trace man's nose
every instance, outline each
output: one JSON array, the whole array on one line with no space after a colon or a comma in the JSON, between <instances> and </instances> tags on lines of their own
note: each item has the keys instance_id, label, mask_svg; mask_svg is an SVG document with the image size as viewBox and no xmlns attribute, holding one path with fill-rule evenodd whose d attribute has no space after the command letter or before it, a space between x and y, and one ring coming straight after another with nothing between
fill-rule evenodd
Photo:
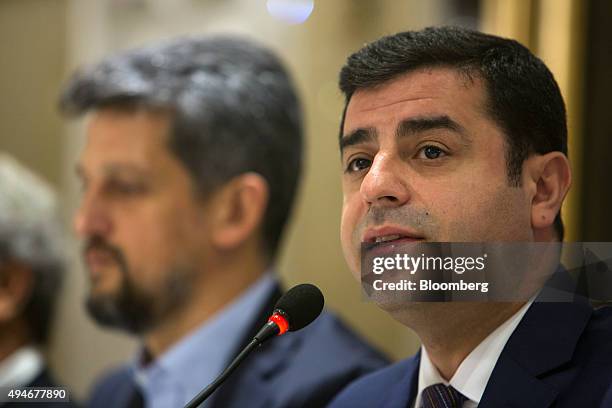
<instances>
[{"instance_id":1,"label":"man's nose","mask_svg":"<svg viewBox=\"0 0 612 408\"><path fill-rule=\"evenodd\" d=\"M94 235L107 236L111 233L112 226L109 215L105 209L103 204L97 196L93 193L85 193L81 199L81 202L73 218L73 227L76 234L81 238L88 237Z\"/></svg>"},{"instance_id":2,"label":"man's nose","mask_svg":"<svg viewBox=\"0 0 612 408\"><path fill-rule=\"evenodd\" d=\"M379 154L375 157L369 170L362 182L360 190L363 198L369 205L389 207L396 207L404 205L409 201L411 194L406 178L402 164L398 159L392 156Z\"/></svg>"}]
</instances>

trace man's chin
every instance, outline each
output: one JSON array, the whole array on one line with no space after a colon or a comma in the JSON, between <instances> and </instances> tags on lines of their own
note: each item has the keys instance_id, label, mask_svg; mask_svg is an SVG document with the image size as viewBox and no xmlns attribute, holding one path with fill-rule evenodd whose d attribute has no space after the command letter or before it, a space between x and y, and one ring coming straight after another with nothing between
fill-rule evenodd
<instances>
[{"instance_id":1,"label":"man's chin","mask_svg":"<svg viewBox=\"0 0 612 408\"><path fill-rule=\"evenodd\" d=\"M106 293L104 293L92 287L86 301L86 309L90 317L99 324L106 327L124 328L125 324L116 296Z\"/></svg>"},{"instance_id":2,"label":"man's chin","mask_svg":"<svg viewBox=\"0 0 612 408\"><path fill-rule=\"evenodd\" d=\"M404 296L394 295L396 296L386 293L378 292L374 292L369 296L369 300L376 304L377 307L388 313L393 313L400 312L408 310L413 309L415 304L423 303L422 302L414 301L408 299Z\"/></svg>"},{"instance_id":3,"label":"man's chin","mask_svg":"<svg viewBox=\"0 0 612 408\"><path fill-rule=\"evenodd\" d=\"M101 326L123 330L133 334L142 334L151 327L153 321L152 316L151 301L138 299L131 294L125 292L120 290L108 290L105 288L100 288L92 287L86 301L86 309L89 315L95 322Z\"/></svg>"}]
</instances>

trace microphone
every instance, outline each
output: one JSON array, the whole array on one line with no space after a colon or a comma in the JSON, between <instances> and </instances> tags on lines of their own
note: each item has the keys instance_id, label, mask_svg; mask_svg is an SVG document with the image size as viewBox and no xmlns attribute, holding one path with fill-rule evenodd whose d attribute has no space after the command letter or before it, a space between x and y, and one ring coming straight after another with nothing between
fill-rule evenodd
<instances>
[{"instance_id":1,"label":"microphone","mask_svg":"<svg viewBox=\"0 0 612 408\"><path fill-rule=\"evenodd\" d=\"M302 329L316 319L320 314L324 305L324 297L320 290L312 284L301 284L292 288L281 297L275 305L274 310L268 321L260 330L251 341L213 382L187 403L184 408L196 408L210 396L229 376L251 352L272 337L282 335L288 331L296 331Z\"/></svg>"}]
</instances>

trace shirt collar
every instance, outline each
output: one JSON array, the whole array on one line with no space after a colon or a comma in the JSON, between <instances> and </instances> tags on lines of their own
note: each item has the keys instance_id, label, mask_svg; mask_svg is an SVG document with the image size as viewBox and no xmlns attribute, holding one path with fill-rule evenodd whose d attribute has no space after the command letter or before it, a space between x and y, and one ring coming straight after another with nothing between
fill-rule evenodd
<instances>
[{"instance_id":1,"label":"shirt collar","mask_svg":"<svg viewBox=\"0 0 612 408\"><path fill-rule=\"evenodd\" d=\"M0 387L21 386L25 386L33 382L43 369L44 364L42 355L37 349L31 346L25 346L14 352L0 363Z\"/></svg>"},{"instance_id":2,"label":"shirt collar","mask_svg":"<svg viewBox=\"0 0 612 408\"><path fill-rule=\"evenodd\" d=\"M272 272L267 272L241 295L169 349L146 367L140 365L142 350L132 364L136 381L143 391L145 399L153 407L157 401L161 404L184 405L223 370L237 347L239 342L246 333L257 314L276 284L276 280Z\"/></svg>"},{"instance_id":3,"label":"shirt collar","mask_svg":"<svg viewBox=\"0 0 612 408\"><path fill-rule=\"evenodd\" d=\"M532 303L532 299L482 341L461 363L450 381L443 380L437 369L430 360L425 347L421 347L421 356L419 368L418 391L415 407L419 407L422 391L428 386L439 383L452 386L469 400L464 406L476 406L480 401L492 372L505 345Z\"/></svg>"}]
</instances>

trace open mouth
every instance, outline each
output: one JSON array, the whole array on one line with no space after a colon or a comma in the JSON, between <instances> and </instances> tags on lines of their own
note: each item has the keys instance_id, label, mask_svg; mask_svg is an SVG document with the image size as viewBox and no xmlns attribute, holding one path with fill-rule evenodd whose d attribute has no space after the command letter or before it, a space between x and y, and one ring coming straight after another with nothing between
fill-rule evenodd
<instances>
[{"instance_id":1,"label":"open mouth","mask_svg":"<svg viewBox=\"0 0 612 408\"><path fill-rule=\"evenodd\" d=\"M420 242L424 241L425 239L422 235L403 228L388 226L385 227L371 228L365 231L361 242L362 250L371 254L373 250L378 255L383 255L383 253L392 252L396 251L398 245Z\"/></svg>"},{"instance_id":2,"label":"open mouth","mask_svg":"<svg viewBox=\"0 0 612 408\"><path fill-rule=\"evenodd\" d=\"M84 254L84 260L91 279L94 280L98 279L103 271L109 268L117 267L117 260L115 256L110 252L106 250L100 249L88 249Z\"/></svg>"},{"instance_id":3,"label":"open mouth","mask_svg":"<svg viewBox=\"0 0 612 408\"><path fill-rule=\"evenodd\" d=\"M362 244L383 244L405 242L421 241L425 239L423 236L413 231L403 228L391 226L385 226L383 227L371 228L365 231L362 237Z\"/></svg>"},{"instance_id":4,"label":"open mouth","mask_svg":"<svg viewBox=\"0 0 612 408\"><path fill-rule=\"evenodd\" d=\"M410 244L424 241L424 239L415 237L394 234L394 235L383 236L370 241L362 242L362 249L367 254L380 256L387 255L393 255L402 249L406 251Z\"/></svg>"},{"instance_id":5,"label":"open mouth","mask_svg":"<svg viewBox=\"0 0 612 408\"><path fill-rule=\"evenodd\" d=\"M391 243L408 242L419 241L423 239L419 237L408 236L399 234L390 234L392 235L377 236L372 240L366 242L369 243L377 244L386 243Z\"/></svg>"}]
</instances>

